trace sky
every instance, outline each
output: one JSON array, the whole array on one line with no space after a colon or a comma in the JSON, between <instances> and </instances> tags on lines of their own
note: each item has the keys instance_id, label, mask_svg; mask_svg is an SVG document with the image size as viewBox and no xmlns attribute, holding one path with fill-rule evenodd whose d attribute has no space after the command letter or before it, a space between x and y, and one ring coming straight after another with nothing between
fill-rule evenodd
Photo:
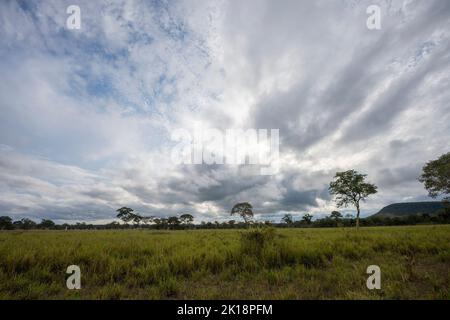
<instances>
[{"instance_id":1,"label":"sky","mask_svg":"<svg viewBox=\"0 0 450 320\"><path fill-rule=\"evenodd\" d=\"M0 214L14 218L51 219L61 223L81 221L99 223L113 221L117 207L128 206L144 215L164 217L186 213L194 215L196 222L230 220L230 211L234 203L248 201L253 205L257 220L277 221L288 212L298 219L306 212L321 217L337 209L327 189L336 172L354 169L366 174L368 181L378 186L378 192L362 204L362 215L366 216L391 203L430 200L418 178L424 163L450 151L450 2L446 0L412 1L317 0L181 1L0 1ZM181 129L193 132L198 125L224 132L228 129L279 129L279 171L271 175L261 175L249 165L175 163L170 157L176 144L172 134ZM381 29L369 29L366 23L370 4L380 7ZM80 29L69 29L67 7L77 5L80 9ZM350 207L340 211L353 213Z\"/></svg>"}]
</instances>

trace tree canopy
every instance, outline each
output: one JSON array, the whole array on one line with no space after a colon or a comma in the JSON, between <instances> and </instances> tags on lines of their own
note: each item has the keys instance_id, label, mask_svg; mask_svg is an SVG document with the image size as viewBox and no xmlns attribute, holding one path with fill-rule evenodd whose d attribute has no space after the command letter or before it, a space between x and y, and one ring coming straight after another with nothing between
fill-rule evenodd
<instances>
[{"instance_id":1,"label":"tree canopy","mask_svg":"<svg viewBox=\"0 0 450 320\"><path fill-rule=\"evenodd\" d=\"M423 168L423 172L419 179L422 182L432 198L435 198L441 195L445 195L446 196L445 200L450 200L450 152L449 152L439 157L437 160L429 161Z\"/></svg>"},{"instance_id":2,"label":"tree canopy","mask_svg":"<svg viewBox=\"0 0 450 320\"><path fill-rule=\"evenodd\" d=\"M311 224L313 216L311 214L307 213L305 214L304 214L302 218L302 222L306 223L307 224Z\"/></svg>"},{"instance_id":3,"label":"tree canopy","mask_svg":"<svg viewBox=\"0 0 450 320\"><path fill-rule=\"evenodd\" d=\"M281 220L285 222L283 223L289 224L287 225L291 225L293 222L293 218L292 214L285 214L282 218Z\"/></svg>"},{"instance_id":4,"label":"tree canopy","mask_svg":"<svg viewBox=\"0 0 450 320\"><path fill-rule=\"evenodd\" d=\"M253 208L251 204L247 202L241 202L243 203L238 203L234 205L231 211L231 215L237 214L243 218L245 223L248 224L251 219L252 219L254 215L253 212Z\"/></svg>"},{"instance_id":5,"label":"tree canopy","mask_svg":"<svg viewBox=\"0 0 450 320\"><path fill-rule=\"evenodd\" d=\"M341 213L338 211L332 211L330 217L331 218L337 221L338 220L342 218L343 217Z\"/></svg>"},{"instance_id":6,"label":"tree canopy","mask_svg":"<svg viewBox=\"0 0 450 320\"><path fill-rule=\"evenodd\" d=\"M193 215L189 214L183 214L180 216L180 220L183 224L187 225L193 222L194 218Z\"/></svg>"},{"instance_id":7,"label":"tree canopy","mask_svg":"<svg viewBox=\"0 0 450 320\"><path fill-rule=\"evenodd\" d=\"M366 174L361 174L354 170L349 170L342 172L337 172L332 182L330 182L329 191L335 197L336 205L339 207L346 207L349 205L353 205L357 208L356 225L359 228L360 204L360 200L364 201L369 195L377 193L377 187L373 184L365 182Z\"/></svg>"},{"instance_id":8,"label":"tree canopy","mask_svg":"<svg viewBox=\"0 0 450 320\"><path fill-rule=\"evenodd\" d=\"M118 218L125 222L126 223L135 220L136 216L136 214L134 214L134 210L130 208L126 207L123 207L116 210L117 213L118 211L117 218Z\"/></svg>"}]
</instances>

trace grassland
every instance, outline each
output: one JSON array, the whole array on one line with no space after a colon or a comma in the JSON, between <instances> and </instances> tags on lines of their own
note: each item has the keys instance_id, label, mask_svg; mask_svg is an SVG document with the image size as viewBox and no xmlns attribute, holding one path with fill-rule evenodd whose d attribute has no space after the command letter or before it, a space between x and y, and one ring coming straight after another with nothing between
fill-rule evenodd
<instances>
[{"instance_id":1,"label":"grassland","mask_svg":"<svg viewBox=\"0 0 450 320\"><path fill-rule=\"evenodd\" d=\"M0 231L0 299L450 299L450 225L440 226L428 226L363 228L358 231L351 229L278 229L266 239L249 236L247 230L198 230L176 231L124 230L110 231ZM380 266L382 274L382 290L368 290L366 286L366 267L374 264ZM73 264L81 267L82 290L68 290L65 284L67 276L66 267Z\"/></svg>"}]
</instances>

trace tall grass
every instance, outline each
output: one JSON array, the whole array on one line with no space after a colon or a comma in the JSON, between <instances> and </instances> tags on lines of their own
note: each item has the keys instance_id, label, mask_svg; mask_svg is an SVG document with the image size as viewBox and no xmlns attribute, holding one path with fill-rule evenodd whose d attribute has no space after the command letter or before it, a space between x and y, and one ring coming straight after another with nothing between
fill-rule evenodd
<instances>
[{"instance_id":1,"label":"tall grass","mask_svg":"<svg viewBox=\"0 0 450 320\"><path fill-rule=\"evenodd\" d=\"M244 299L338 299L380 299L384 298L405 299L450 299L450 226L415 226L411 227L385 227L363 228L356 232L351 229L291 229L219 230L154 231L144 230L90 231L16 231L0 232L0 299L223 299L227 298ZM366 267L373 264L380 265L382 272L382 289L371 291L366 288ZM65 285L67 265L80 265L82 290L68 290Z\"/></svg>"}]
</instances>

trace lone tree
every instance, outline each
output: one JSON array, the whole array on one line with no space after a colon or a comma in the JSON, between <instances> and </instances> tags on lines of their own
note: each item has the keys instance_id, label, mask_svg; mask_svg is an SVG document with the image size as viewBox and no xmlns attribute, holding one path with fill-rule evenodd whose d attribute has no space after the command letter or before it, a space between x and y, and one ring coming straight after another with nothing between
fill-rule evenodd
<instances>
[{"instance_id":1,"label":"lone tree","mask_svg":"<svg viewBox=\"0 0 450 320\"><path fill-rule=\"evenodd\" d=\"M139 220L139 216L135 214L133 209L126 207L122 207L122 208L115 210L118 212L117 217L117 218L121 219L124 223L129 223L127 222Z\"/></svg>"},{"instance_id":2,"label":"lone tree","mask_svg":"<svg viewBox=\"0 0 450 320\"><path fill-rule=\"evenodd\" d=\"M247 202L242 202L244 203L238 203L234 205L231 211L231 215L232 217L235 213L241 216L244 220L245 224L249 225L247 224L250 222L254 215L252 210L253 208L251 204Z\"/></svg>"},{"instance_id":3,"label":"lone tree","mask_svg":"<svg viewBox=\"0 0 450 320\"><path fill-rule=\"evenodd\" d=\"M439 157L437 160L429 161L423 168L423 172L419 179L425 186L429 193L429 197L435 198L440 195L446 195L445 200L450 201L450 152L449 152Z\"/></svg>"},{"instance_id":4,"label":"lone tree","mask_svg":"<svg viewBox=\"0 0 450 320\"><path fill-rule=\"evenodd\" d=\"M359 228L360 206L360 200L364 201L369 195L377 193L377 187L373 184L365 182L366 174L361 174L354 170L349 170L344 172L337 172L333 180L330 184L329 189L330 193L335 196L335 200L338 207L346 207L349 205L354 205L357 211L356 220L356 228Z\"/></svg>"},{"instance_id":5,"label":"lone tree","mask_svg":"<svg viewBox=\"0 0 450 320\"><path fill-rule=\"evenodd\" d=\"M285 214L282 218L281 220L288 225L292 225L293 223L293 218L291 214Z\"/></svg>"}]
</instances>

